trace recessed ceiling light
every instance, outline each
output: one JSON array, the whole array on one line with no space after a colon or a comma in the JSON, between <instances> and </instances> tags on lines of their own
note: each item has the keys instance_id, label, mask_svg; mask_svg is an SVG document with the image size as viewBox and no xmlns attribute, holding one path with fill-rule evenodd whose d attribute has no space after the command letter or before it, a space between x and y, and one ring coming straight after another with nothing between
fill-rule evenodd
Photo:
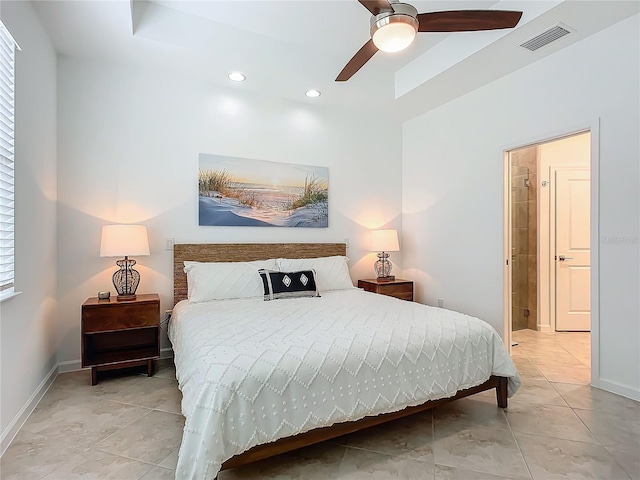
<instances>
[{"instance_id":1,"label":"recessed ceiling light","mask_svg":"<svg viewBox=\"0 0 640 480\"><path fill-rule=\"evenodd\" d=\"M228 76L229 79L236 82L241 82L245 80L247 78L246 77L243 73L239 72L231 72Z\"/></svg>"},{"instance_id":2,"label":"recessed ceiling light","mask_svg":"<svg viewBox=\"0 0 640 480\"><path fill-rule=\"evenodd\" d=\"M305 95L308 97L313 98L319 97L321 94L321 92L320 91L313 89L309 89L311 90L306 91Z\"/></svg>"}]
</instances>

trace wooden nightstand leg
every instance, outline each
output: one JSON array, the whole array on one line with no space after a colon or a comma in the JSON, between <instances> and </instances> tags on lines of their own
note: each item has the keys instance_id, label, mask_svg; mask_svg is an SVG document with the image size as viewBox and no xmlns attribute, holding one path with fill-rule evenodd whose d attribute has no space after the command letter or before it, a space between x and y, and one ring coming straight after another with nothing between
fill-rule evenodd
<instances>
[{"instance_id":1,"label":"wooden nightstand leg","mask_svg":"<svg viewBox=\"0 0 640 480\"><path fill-rule=\"evenodd\" d=\"M505 377L499 377L499 383L496 389L497 401L499 408L507 408L508 404L507 396L508 394L508 379Z\"/></svg>"},{"instance_id":2,"label":"wooden nightstand leg","mask_svg":"<svg viewBox=\"0 0 640 480\"><path fill-rule=\"evenodd\" d=\"M147 363L147 371L148 377L149 377L153 376L154 370L154 364L153 360L148 360Z\"/></svg>"},{"instance_id":3,"label":"wooden nightstand leg","mask_svg":"<svg viewBox=\"0 0 640 480\"><path fill-rule=\"evenodd\" d=\"M91 378L92 386L95 386L98 382L98 374L97 367L92 367L91 370Z\"/></svg>"}]
</instances>

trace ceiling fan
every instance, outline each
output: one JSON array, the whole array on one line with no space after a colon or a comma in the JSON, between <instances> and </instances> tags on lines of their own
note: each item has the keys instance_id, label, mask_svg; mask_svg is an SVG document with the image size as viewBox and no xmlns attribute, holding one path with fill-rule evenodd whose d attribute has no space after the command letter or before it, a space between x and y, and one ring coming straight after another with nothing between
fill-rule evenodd
<instances>
[{"instance_id":1,"label":"ceiling fan","mask_svg":"<svg viewBox=\"0 0 640 480\"><path fill-rule=\"evenodd\" d=\"M515 27L522 16L522 12L514 11L486 10L465 10L418 13L416 8L411 5L395 0L357 0L371 12L371 38L351 59L336 78L337 82L345 81L352 77L378 50L389 52L397 52L409 46L414 39L417 32L454 32L488 30L511 28Z\"/></svg>"}]
</instances>

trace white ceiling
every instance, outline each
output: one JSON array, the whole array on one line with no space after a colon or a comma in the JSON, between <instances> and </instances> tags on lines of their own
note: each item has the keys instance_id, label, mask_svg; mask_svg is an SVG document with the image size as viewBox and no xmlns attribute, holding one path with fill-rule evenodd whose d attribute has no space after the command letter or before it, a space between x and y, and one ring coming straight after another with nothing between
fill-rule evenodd
<instances>
[{"instance_id":1,"label":"white ceiling","mask_svg":"<svg viewBox=\"0 0 640 480\"><path fill-rule=\"evenodd\" d=\"M516 29L496 32L442 33L420 33L412 46L399 54L377 53L349 82L335 83L334 79L343 66L369 38L369 12L355 0L312 1L300 0L213 1L139 0L83 1L47 0L32 2L56 49L60 54L182 72L218 85L291 100L351 108L393 111L403 118L425 111L520 68L638 12L640 3L635 1L489 0L416 0L412 2L419 12L461 9L503 9L524 11L523 18ZM558 23L567 24L575 32L534 53L522 49L519 44ZM240 84L231 84L226 75L234 69L244 72L248 80ZM308 100L303 93L310 88L320 89L322 97Z\"/></svg>"}]
</instances>

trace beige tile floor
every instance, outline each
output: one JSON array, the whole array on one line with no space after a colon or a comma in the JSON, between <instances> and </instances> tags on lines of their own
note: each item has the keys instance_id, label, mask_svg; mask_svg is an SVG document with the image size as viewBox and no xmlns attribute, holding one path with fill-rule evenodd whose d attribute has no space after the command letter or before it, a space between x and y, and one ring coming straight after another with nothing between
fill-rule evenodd
<instances>
[{"instance_id":1,"label":"beige tile floor","mask_svg":"<svg viewBox=\"0 0 640 480\"><path fill-rule=\"evenodd\" d=\"M296 480L353 479L463 479L470 480L529 479L542 480L565 479L640 480L640 403L589 387L582 369L588 369L588 335L571 334L547 335L526 331L516 335L519 345L514 348L514 358L522 375L523 385L505 411L497 408L494 393L484 392L426 413L220 474L218 480L261 479ZM179 407L180 398L171 361L164 360L154 378L136 375L108 378L91 388L88 371L60 374L1 460L0 475L3 480L23 479L72 480L76 479L161 480L173 478L183 425Z\"/></svg>"}]
</instances>

